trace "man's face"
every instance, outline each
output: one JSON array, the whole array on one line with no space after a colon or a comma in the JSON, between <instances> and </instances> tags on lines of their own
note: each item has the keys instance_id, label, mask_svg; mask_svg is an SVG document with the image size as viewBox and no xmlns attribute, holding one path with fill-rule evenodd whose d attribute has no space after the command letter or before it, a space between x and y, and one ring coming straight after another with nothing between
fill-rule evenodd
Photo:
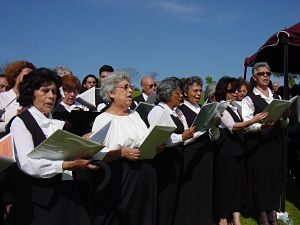
<instances>
[{"instance_id":1,"label":"man's face","mask_svg":"<svg viewBox=\"0 0 300 225\"><path fill-rule=\"evenodd\" d=\"M144 93L149 96L156 88L156 85L153 79L151 78L146 78L142 80L142 87L143 93Z\"/></svg>"},{"instance_id":2,"label":"man's face","mask_svg":"<svg viewBox=\"0 0 300 225\"><path fill-rule=\"evenodd\" d=\"M102 81L110 72L104 71L99 74L100 78L100 84Z\"/></svg>"},{"instance_id":3,"label":"man's face","mask_svg":"<svg viewBox=\"0 0 300 225\"><path fill-rule=\"evenodd\" d=\"M280 86L280 84L276 82L274 83L273 83L272 87L273 91L277 91Z\"/></svg>"},{"instance_id":4,"label":"man's face","mask_svg":"<svg viewBox=\"0 0 300 225\"><path fill-rule=\"evenodd\" d=\"M260 66L262 67L258 67L257 70L256 74L253 77L257 84L257 86L263 88L268 86L270 81L270 74L271 76L270 69L268 67Z\"/></svg>"}]
</instances>

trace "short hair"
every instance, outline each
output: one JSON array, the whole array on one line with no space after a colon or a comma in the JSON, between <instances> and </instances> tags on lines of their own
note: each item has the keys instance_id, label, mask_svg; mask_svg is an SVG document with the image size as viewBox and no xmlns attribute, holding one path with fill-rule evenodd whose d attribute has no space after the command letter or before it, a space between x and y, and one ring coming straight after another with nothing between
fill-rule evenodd
<instances>
[{"instance_id":1,"label":"short hair","mask_svg":"<svg viewBox=\"0 0 300 225\"><path fill-rule=\"evenodd\" d=\"M61 78L53 71L49 69L45 68L40 68L35 70L34 70L27 74L24 78L19 87L19 96L17 100L21 106L28 107L32 105L33 105L34 91L39 89L43 86L47 85L53 82L56 86L56 105L61 96L59 89L61 85Z\"/></svg>"},{"instance_id":2,"label":"short hair","mask_svg":"<svg viewBox=\"0 0 300 225\"><path fill-rule=\"evenodd\" d=\"M86 80L91 77L92 78L96 79L96 87L98 87L98 83L99 83L98 79L95 75L91 74L89 74L85 76L82 82L82 88L84 88L84 84L88 81Z\"/></svg>"},{"instance_id":3,"label":"short hair","mask_svg":"<svg viewBox=\"0 0 300 225\"><path fill-rule=\"evenodd\" d=\"M245 86L247 90L248 93L250 91L250 87L248 81L247 81L240 77L239 79L238 77L238 89L242 88L241 87L241 86Z\"/></svg>"},{"instance_id":4,"label":"short hair","mask_svg":"<svg viewBox=\"0 0 300 225\"><path fill-rule=\"evenodd\" d=\"M216 86L216 91L215 93L216 101L226 100L227 87L230 83L232 86L232 88L236 88L236 90L238 86L237 79L232 77L224 76L218 81L218 82Z\"/></svg>"},{"instance_id":5,"label":"short hair","mask_svg":"<svg viewBox=\"0 0 300 225\"><path fill-rule=\"evenodd\" d=\"M130 82L130 78L128 74L125 72L119 71L115 71L117 72L113 72L108 76L103 79L102 84L100 90L100 95L103 99L105 102L110 103L111 101L111 99L109 95L110 92L115 89L118 84L124 80L126 80L129 82Z\"/></svg>"},{"instance_id":6,"label":"short hair","mask_svg":"<svg viewBox=\"0 0 300 225\"><path fill-rule=\"evenodd\" d=\"M100 74L105 71L108 72L114 72L114 70L112 66L108 65L104 65L102 66L101 66L99 70L99 74Z\"/></svg>"},{"instance_id":7,"label":"short hair","mask_svg":"<svg viewBox=\"0 0 300 225\"><path fill-rule=\"evenodd\" d=\"M10 87L14 87L15 83L16 80L18 76L19 76L23 69L28 68L35 70L36 68L33 64L27 61L21 60L19 61L15 61L11 63L7 64L4 70L5 75L7 79L8 84Z\"/></svg>"},{"instance_id":8,"label":"short hair","mask_svg":"<svg viewBox=\"0 0 300 225\"><path fill-rule=\"evenodd\" d=\"M210 101L210 98L215 95L216 87L217 83L215 82L211 83L206 86L206 89L204 95L204 100L207 101L207 100Z\"/></svg>"},{"instance_id":9,"label":"short hair","mask_svg":"<svg viewBox=\"0 0 300 225\"><path fill-rule=\"evenodd\" d=\"M257 73L257 69L260 67L267 67L270 71L270 67L267 62L258 62L254 64L252 68L252 76L253 76Z\"/></svg>"},{"instance_id":10,"label":"short hair","mask_svg":"<svg viewBox=\"0 0 300 225\"><path fill-rule=\"evenodd\" d=\"M161 102L167 102L170 98L172 94L172 92L176 90L177 87L181 88L181 83L180 79L179 79L175 77L168 77L159 82L159 85L157 86L156 95L158 101Z\"/></svg>"},{"instance_id":11,"label":"short hair","mask_svg":"<svg viewBox=\"0 0 300 225\"><path fill-rule=\"evenodd\" d=\"M73 74L72 72L68 67L64 66L58 66L53 69L59 76L63 77L64 75Z\"/></svg>"},{"instance_id":12,"label":"short hair","mask_svg":"<svg viewBox=\"0 0 300 225\"><path fill-rule=\"evenodd\" d=\"M198 76L193 76L186 78L181 81L183 81L182 84L182 90L184 93L188 92L188 91L191 85L192 86L194 84L200 85L201 87L203 86L203 82L201 78Z\"/></svg>"},{"instance_id":13,"label":"short hair","mask_svg":"<svg viewBox=\"0 0 300 225\"><path fill-rule=\"evenodd\" d=\"M81 87L80 81L79 80L76 76L69 74L68 75L64 75L62 78L62 86L63 90L75 90L79 91Z\"/></svg>"}]
</instances>

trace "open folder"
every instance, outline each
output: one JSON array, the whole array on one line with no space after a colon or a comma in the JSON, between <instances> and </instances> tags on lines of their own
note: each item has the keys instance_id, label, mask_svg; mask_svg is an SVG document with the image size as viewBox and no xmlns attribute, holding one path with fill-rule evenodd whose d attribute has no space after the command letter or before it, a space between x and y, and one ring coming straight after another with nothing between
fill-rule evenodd
<instances>
[{"instance_id":1,"label":"open folder","mask_svg":"<svg viewBox=\"0 0 300 225\"><path fill-rule=\"evenodd\" d=\"M106 146L73 134L63 130L56 130L52 135L45 140L32 151L27 155L30 157L36 159L62 160L72 160L82 158L89 158L97 153Z\"/></svg>"},{"instance_id":2,"label":"open folder","mask_svg":"<svg viewBox=\"0 0 300 225\"><path fill-rule=\"evenodd\" d=\"M164 144L171 135L176 129L177 128L171 117L168 113L169 112L164 112L158 121L152 126L149 129L148 135L145 138L139 148L141 152L141 159L152 159L156 154L156 148L161 145Z\"/></svg>"},{"instance_id":3,"label":"open folder","mask_svg":"<svg viewBox=\"0 0 300 225\"><path fill-rule=\"evenodd\" d=\"M14 163L15 163L14 147L13 143L13 139L11 134L7 134L7 135L0 139L0 171L2 171Z\"/></svg>"},{"instance_id":4,"label":"open folder","mask_svg":"<svg viewBox=\"0 0 300 225\"><path fill-rule=\"evenodd\" d=\"M78 95L77 94L76 100L83 105L84 105L93 110L95 110L98 104L98 99L100 96L100 88L97 88L93 87Z\"/></svg>"},{"instance_id":5,"label":"open folder","mask_svg":"<svg viewBox=\"0 0 300 225\"><path fill-rule=\"evenodd\" d=\"M275 99L264 109L264 112L268 112L268 116L264 119L263 119L262 123L275 122L280 119L280 118L285 111L289 108L290 108L293 103L297 98L299 96L295 96L289 100L285 100Z\"/></svg>"}]
</instances>

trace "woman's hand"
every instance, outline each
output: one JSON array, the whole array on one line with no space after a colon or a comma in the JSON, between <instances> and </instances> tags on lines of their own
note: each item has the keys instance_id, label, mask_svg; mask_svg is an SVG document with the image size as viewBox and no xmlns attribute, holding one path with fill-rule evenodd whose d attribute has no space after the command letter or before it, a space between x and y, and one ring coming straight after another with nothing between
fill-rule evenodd
<instances>
[{"instance_id":1,"label":"woman's hand","mask_svg":"<svg viewBox=\"0 0 300 225\"><path fill-rule=\"evenodd\" d=\"M195 130L195 126L194 126L190 128L185 130L182 134L182 140L184 141L193 137L194 135Z\"/></svg>"},{"instance_id":2,"label":"woman's hand","mask_svg":"<svg viewBox=\"0 0 300 225\"><path fill-rule=\"evenodd\" d=\"M64 161L63 164L63 170L72 170L85 169L89 169L96 170L98 167L94 165L91 164L91 160L83 159L75 159L77 160L68 161Z\"/></svg>"},{"instance_id":3,"label":"woman's hand","mask_svg":"<svg viewBox=\"0 0 300 225\"><path fill-rule=\"evenodd\" d=\"M122 157L126 158L130 160L137 160L139 159L141 154L139 149L137 148L121 148L121 153Z\"/></svg>"},{"instance_id":4,"label":"woman's hand","mask_svg":"<svg viewBox=\"0 0 300 225\"><path fill-rule=\"evenodd\" d=\"M93 133L94 132L90 132L85 134L82 136L84 139L90 140L92 138L90 137Z\"/></svg>"},{"instance_id":5,"label":"woman's hand","mask_svg":"<svg viewBox=\"0 0 300 225\"><path fill-rule=\"evenodd\" d=\"M261 123L263 119L264 119L268 116L268 112L262 112L257 114L253 117L254 121L253 122L255 123L260 122Z\"/></svg>"}]
</instances>

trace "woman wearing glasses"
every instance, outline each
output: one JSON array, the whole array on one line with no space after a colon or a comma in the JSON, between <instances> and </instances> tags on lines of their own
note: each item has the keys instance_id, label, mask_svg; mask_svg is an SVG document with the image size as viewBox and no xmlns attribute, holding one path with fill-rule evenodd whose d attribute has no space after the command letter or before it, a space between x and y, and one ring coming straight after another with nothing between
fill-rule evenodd
<instances>
[{"instance_id":1,"label":"woman wearing glasses","mask_svg":"<svg viewBox=\"0 0 300 225\"><path fill-rule=\"evenodd\" d=\"M181 81L177 78L173 77L169 77L161 81L158 86L156 92L159 103L149 112L148 119L150 126L156 124L162 116L165 113L169 114L172 118L177 127L170 137L166 144L165 148L161 150L161 152L156 155L155 162L157 171L158 183L158 218L157 225L170 225L175 223L176 213L178 206L178 197L180 190L180 182L183 163L183 142L188 139L194 136L195 127L189 128L182 112L176 107L179 107L182 101Z\"/></svg>"},{"instance_id":2,"label":"woman wearing glasses","mask_svg":"<svg viewBox=\"0 0 300 225\"><path fill-rule=\"evenodd\" d=\"M237 100L237 94L238 82L236 78L228 77L225 76L221 78L217 84L215 96L217 101L221 102L225 101L229 102L229 105L223 113L220 126L221 136L223 142L218 150L216 154L215 161L214 197L214 214L220 225L228 225L228 220L232 219L234 225L240 225L240 215L241 205L243 198L243 178L245 174L243 160L244 162L244 138L242 130L266 117L268 113L260 113L249 120L243 121L241 116L237 109L231 102Z\"/></svg>"},{"instance_id":3,"label":"woman wearing glasses","mask_svg":"<svg viewBox=\"0 0 300 225\"><path fill-rule=\"evenodd\" d=\"M281 139L281 127L287 126L288 120L283 118L278 122L273 122L265 124L257 122L249 127L246 138L247 157L248 177L248 199L249 207L253 208L259 213L258 218L259 224L266 225L278 225L277 221L276 212L279 208L280 203L281 183L281 161L282 157L281 152L281 148L282 144ZM255 87L248 94L242 102L242 114L245 121L253 118L259 113L263 111L274 99L278 99L279 95L273 94L268 86L270 81L270 68L268 64L264 62L259 62L254 65L252 69L252 77L255 82Z\"/></svg>"},{"instance_id":4,"label":"woman wearing glasses","mask_svg":"<svg viewBox=\"0 0 300 225\"><path fill-rule=\"evenodd\" d=\"M110 182L102 194L98 195L94 200L93 216L94 224L98 225L119 224L142 225L155 225L156 213L156 175L152 165L151 160L140 160L141 153L139 147L148 132L146 125L137 113L128 109L132 102L132 95L133 91L130 82L128 74L121 72L114 72L103 79L100 94L103 99L110 103L108 108L95 119L92 130L94 132L102 128L111 121L110 127L107 133L104 141L105 149L101 151L99 157L108 163L111 169L112 177Z\"/></svg>"}]
</instances>

